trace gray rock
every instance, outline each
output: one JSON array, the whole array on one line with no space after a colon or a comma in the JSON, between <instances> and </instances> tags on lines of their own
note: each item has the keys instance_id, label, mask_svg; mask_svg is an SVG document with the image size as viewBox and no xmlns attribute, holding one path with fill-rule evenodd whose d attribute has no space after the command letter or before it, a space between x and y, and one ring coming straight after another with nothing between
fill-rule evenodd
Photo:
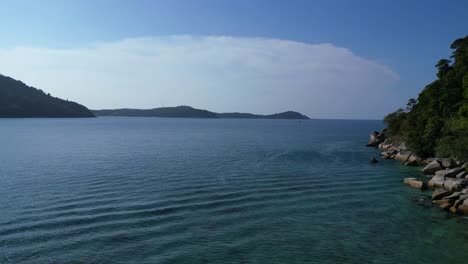
<instances>
[{"instance_id":1,"label":"gray rock","mask_svg":"<svg viewBox=\"0 0 468 264\"><path fill-rule=\"evenodd\" d=\"M451 195L443 197L442 199L451 199L455 200L459 199L460 195L461 197L461 192L455 192L451 194Z\"/></svg>"},{"instance_id":2,"label":"gray rock","mask_svg":"<svg viewBox=\"0 0 468 264\"><path fill-rule=\"evenodd\" d=\"M450 158L443 158L442 160L441 158L441 163L443 167L448 168L452 168L456 166L456 164L454 160Z\"/></svg>"},{"instance_id":3,"label":"gray rock","mask_svg":"<svg viewBox=\"0 0 468 264\"><path fill-rule=\"evenodd\" d=\"M435 175L428 183L429 187L438 188L443 188L444 183L445 181L445 177L443 176Z\"/></svg>"},{"instance_id":4,"label":"gray rock","mask_svg":"<svg viewBox=\"0 0 468 264\"><path fill-rule=\"evenodd\" d=\"M403 150L399 152L395 155L395 159L404 162L408 161L408 160L413 152L411 151L410 151Z\"/></svg>"},{"instance_id":5,"label":"gray rock","mask_svg":"<svg viewBox=\"0 0 468 264\"><path fill-rule=\"evenodd\" d=\"M451 191L461 191L464 187L468 185L468 181L465 179L447 178L446 177L443 185L444 189Z\"/></svg>"},{"instance_id":6,"label":"gray rock","mask_svg":"<svg viewBox=\"0 0 468 264\"><path fill-rule=\"evenodd\" d=\"M443 198L444 197L451 195L453 192L454 191L449 191L442 189L436 189L432 194L432 200L439 200Z\"/></svg>"},{"instance_id":7,"label":"gray rock","mask_svg":"<svg viewBox=\"0 0 468 264\"><path fill-rule=\"evenodd\" d=\"M371 157L369 161L371 163L378 163L378 162L377 158L373 157Z\"/></svg>"},{"instance_id":8,"label":"gray rock","mask_svg":"<svg viewBox=\"0 0 468 264\"><path fill-rule=\"evenodd\" d=\"M436 160L433 160L433 161L426 165L422 170L423 174L430 175L435 174L435 172L443 169L443 168L440 162Z\"/></svg>"},{"instance_id":9,"label":"gray rock","mask_svg":"<svg viewBox=\"0 0 468 264\"><path fill-rule=\"evenodd\" d=\"M440 162L439 159L435 158L428 158L423 161L427 164L428 164L436 160L437 162L438 160L440 164Z\"/></svg>"},{"instance_id":10,"label":"gray rock","mask_svg":"<svg viewBox=\"0 0 468 264\"><path fill-rule=\"evenodd\" d=\"M368 146L376 147L380 144L383 143L385 139L385 135L384 131L379 132L377 131L372 131L370 135L370 139L368 143L365 145Z\"/></svg>"},{"instance_id":11,"label":"gray rock","mask_svg":"<svg viewBox=\"0 0 468 264\"><path fill-rule=\"evenodd\" d=\"M413 152L410 156L407 161L410 162L414 162L418 163L418 164L422 162L422 158L421 158L416 154L418 153Z\"/></svg>"},{"instance_id":12,"label":"gray rock","mask_svg":"<svg viewBox=\"0 0 468 264\"><path fill-rule=\"evenodd\" d=\"M393 159L395 155L398 152L395 150L391 150L387 151L381 152L381 154L380 154L383 159Z\"/></svg>"},{"instance_id":13,"label":"gray rock","mask_svg":"<svg viewBox=\"0 0 468 264\"><path fill-rule=\"evenodd\" d=\"M460 214L464 214L464 215L468 214L468 205L466 205L462 204L458 206L457 211Z\"/></svg>"},{"instance_id":14,"label":"gray rock","mask_svg":"<svg viewBox=\"0 0 468 264\"><path fill-rule=\"evenodd\" d=\"M457 174L465 170L462 168L454 168L452 169L448 169L444 170L436 171L435 175L443 176L447 178L455 178Z\"/></svg>"},{"instance_id":15,"label":"gray rock","mask_svg":"<svg viewBox=\"0 0 468 264\"><path fill-rule=\"evenodd\" d=\"M459 173L456 175L456 178L461 179L467 178L466 177L468 174L466 171L463 171Z\"/></svg>"}]
</instances>

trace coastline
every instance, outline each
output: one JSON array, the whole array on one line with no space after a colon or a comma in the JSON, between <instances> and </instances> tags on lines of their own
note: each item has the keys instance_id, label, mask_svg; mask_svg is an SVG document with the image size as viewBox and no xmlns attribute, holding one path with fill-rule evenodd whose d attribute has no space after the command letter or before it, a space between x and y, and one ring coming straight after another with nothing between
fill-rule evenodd
<instances>
[{"instance_id":1,"label":"coastline","mask_svg":"<svg viewBox=\"0 0 468 264\"><path fill-rule=\"evenodd\" d=\"M417 166L422 167L421 174L428 180L419 180L415 178L404 178L403 182L414 188L420 189L422 191L431 191L431 203L439 207L444 210L456 215L468 215L468 162L457 160L450 158L441 158L435 157L422 159L417 153L407 149L404 141L394 142L385 137L386 129L380 131L372 131L370 135L370 139L366 146L376 148L381 151L380 156L382 160L389 159L394 159L399 161L405 166ZM371 157L370 163L379 162L377 158Z\"/></svg>"}]
</instances>

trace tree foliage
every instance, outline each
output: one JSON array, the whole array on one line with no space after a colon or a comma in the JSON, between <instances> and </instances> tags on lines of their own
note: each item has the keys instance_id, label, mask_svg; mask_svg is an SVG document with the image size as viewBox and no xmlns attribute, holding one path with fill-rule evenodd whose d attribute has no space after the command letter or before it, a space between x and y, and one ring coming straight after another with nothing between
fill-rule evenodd
<instances>
[{"instance_id":1,"label":"tree foliage","mask_svg":"<svg viewBox=\"0 0 468 264\"><path fill-rule=\"evenodd\" d=\"M400 109L386 116L384 120L387 125L390 138L395 137L403 138L406 142L408 147L422 156L426 157L433 156L440 156L451 157L463 160L468 160L468 36L455 40L451 46L454 50L450 60L442 59L436 64L438 79L426 86L416 99L409 99L406 110Z\"/></svg>"}]
</instances>

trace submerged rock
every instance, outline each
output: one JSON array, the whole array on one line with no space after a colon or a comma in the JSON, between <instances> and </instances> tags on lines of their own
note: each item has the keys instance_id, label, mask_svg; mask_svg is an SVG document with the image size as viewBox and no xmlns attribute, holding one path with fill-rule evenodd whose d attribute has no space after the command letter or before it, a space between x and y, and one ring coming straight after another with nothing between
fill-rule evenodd
<instances>
[{"instance_id":1,"label":"submerged rock","mask_svg":"<svg viewBox=\"0 0 468 264\"><path fill-rule=\"evenodd\" d=\"M378 163L378 162L377 158L373 157L371 157L369 161L371 163Z\"/></svg>"},{"instance_id":2,"label":"submerged rock","mask_svg":"<svg viewBox=\"0 0 468 264\"><path fill-rule=\"evenodd\" d=\"M433 206L433 203L429 200L431 199L424 198L420 198L417 197L413 198L413 201L419 205L422 206L429 208Z\"/></svg>"},{"instance_id":3,"label":"submerged rock","mask_svg":"<svg viewBox=\"0 0 468 264\"><path fill-rule=\"evenodd\" d=\"M415 178L405 178L404 181L404 183L410 185L411 187L423 190L426 188L426 184L424 182L420 181Z\"/></svg>"}]
</instances>

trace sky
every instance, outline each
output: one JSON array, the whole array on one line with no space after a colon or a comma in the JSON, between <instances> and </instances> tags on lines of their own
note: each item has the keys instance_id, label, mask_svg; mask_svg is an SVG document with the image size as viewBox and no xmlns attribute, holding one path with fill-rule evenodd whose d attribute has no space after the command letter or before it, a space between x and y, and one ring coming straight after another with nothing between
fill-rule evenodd
<instances>
[{"instance_id":1,"label":"sky","mask_svg":"<svg viewBox=\"0 0 468 264\"><path fill-rule=\"evenodd\" d=\"M388 113L406 105L408 99L416 96L429 83L435 79L435 63L442 58L448 58L451 53L449 46L455 39L468 35L468 1L410 1L264 0L174 0L168 1L112 0L0 1L0 73L15 78L58 97L79 102L92 109L125 108L151 108L165 106L187 105L219 112L250 112L265 114L293 110L303 113L312 118L381 119Z\"/></svg>"}]
</instances>

